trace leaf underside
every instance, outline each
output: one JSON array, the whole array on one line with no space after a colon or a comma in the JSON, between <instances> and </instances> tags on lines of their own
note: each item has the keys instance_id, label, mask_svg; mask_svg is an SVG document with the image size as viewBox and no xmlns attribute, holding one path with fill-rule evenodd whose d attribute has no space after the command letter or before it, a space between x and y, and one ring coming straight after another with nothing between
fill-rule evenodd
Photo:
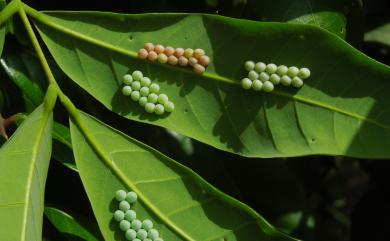
<instances>
[{"instance_id":1,"label":"leaf underside","mask_svg":"<svg viewBox=\"0 0 390 241\"><path fill-rule=\"evenodd\" d=\"M117 189L134 190L138 195L138 202L131 207L137 212L137 218L141 220L148 218L152 220L164 240L218 241L227 240L231 241L264 240L295 240L279 233L261 217L247 206L229 197L217 190L189 169L163 155L155 150L109 127L85 114L80 114L80 120L84 127L83 132L71 121L71 129L72 141L77 166L82 180L105 240L124 240L124 233L119 230L118 223L113 220L113 212L118 209L118 203L114 198ZM87 141L84 136L85 132L93 141Z\"/></svg>"},{"instance_id":2,"label":"leaf underside","mask_svg":"<svg viewBox=\"0 0 390 241\"><path fill-rule=\"evenodd\" d=\"M223 150L251 157L284 157L316 154L339 155L372 158L390 158L390 153L390 109L387 104L390 100L390 69L364 55L335 36L321 29L306 25L282 23L265 23L234 19L212 15L164 14L150 14L132 15L90 12L48 12L47 14L35 13L36 24L45 43L59 65L69 77L109 109L130 119L165 127ZM312 74L301 89L277 86L275 91L268 93L242 90L238 84L246 74L242 64L249 59L263 62L310 68ZM172 114L159 117L145 113L142 107L120 94L122 75L138 69L160 85L162 90L177 106ZM213 61L204 75L199 76L182 68L148 62L136 58L136 53L146 41L179 47L203 48Z\"/></svg>"},{"instance_id":3,"label":"leaf underside","mask_svg":"<svg viewBox=\"0 0 390 241\"><path fill-rule=\"evenodd\" d=\"M52 115L45 112L42 104L28 117L11 137L0 149L0 231L0 237L7 237L7 240L18 241L38 241L42 239L42 225L45 183L51 154L51 141Z\"/></svg>"}]
</instances>

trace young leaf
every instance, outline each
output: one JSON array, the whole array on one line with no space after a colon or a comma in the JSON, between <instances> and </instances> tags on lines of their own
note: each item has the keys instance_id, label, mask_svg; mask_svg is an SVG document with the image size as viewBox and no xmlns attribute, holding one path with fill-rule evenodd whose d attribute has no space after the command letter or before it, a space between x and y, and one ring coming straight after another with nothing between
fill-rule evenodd
<instances>
[{"instance_id":1,"label":"young leaf","mask_svg":"<svg viewBox=\"0 0 390 241\"><path fill-rule=\"evenodd\" d=\"M390 68L371 59L332 34L309 25L278 23L264 23L211 15L161 14L132 15L90 12L51 12L46 15L27 8L29 14L33 16L45 43L59 65L67 75L112 111L131 119L165 127L223 150L252 157L296 156L314 154L344 155L357 157L390 158L389 138L390 126L389 92L390 84ZM247 74L243 66L245 61L249 59L271 63L310 68L312 74L301 89L279 86L271 93L243 90L239 85L240 80ZM145 74L160 84L161 88L175 104L175 111L169 115L161 117L148 114L140 106L121 94L121 82L124 74L137 69L142 70ZM182 68L148 62L137 58L137 52L146 41L179 47L202 47L213 61L204 74L200 76Z\"/></svg>"},{"instance_id":2,"label":"young leaf","mask_svg":"<svg viewBox=\"0 0 390 241\"><path fill-rule=\"evenodd\" d=\"M58 231L67 236L69 235L69 240L81 240L79 239L90 241L98 241L98 239L85 227L78 222L74 217L67 213L59 209L51 207L45 207L45 214L52 224L56 227ZM78 238L71 238L76 237Z\"/></svg>"},{"instance_id":3,"label":"young leaf","mask_svg":"<svg viewBox=\"0 0 390 241\"><path fill-rule=\"evenodd\" d=\"M52 114L41 105L27 118L0 150L0 219L0 236L2 240L22 241L33 240L38 241L42 239L42 225L45 183L50 159L51 149L51 144Z\"/></svg>"},{"instance_id":4,"label":"young leaf","mask_svg":"<svg viewBox=\"0 0 390 241\"><path fill-rule=\"evenodd\" d=\"M137 219L151 219L160 233L164 240L186 240L190 241L201 240L207 241L230 240L244 241L251 240L295 240L280 233L276 230L252 209L224 194L209 184L194 172L155 150L109 127L86 114L80 113L77 126L71 121L71 133L76 162L82 180L105 240L124 240L124 233L119 230L118 224L113 218L114 211L118 209L118 203L115 199L115 192L119 189L135 191L138 195L138 202L131 207L137 212Z\"/></svg>"}]
</instances>

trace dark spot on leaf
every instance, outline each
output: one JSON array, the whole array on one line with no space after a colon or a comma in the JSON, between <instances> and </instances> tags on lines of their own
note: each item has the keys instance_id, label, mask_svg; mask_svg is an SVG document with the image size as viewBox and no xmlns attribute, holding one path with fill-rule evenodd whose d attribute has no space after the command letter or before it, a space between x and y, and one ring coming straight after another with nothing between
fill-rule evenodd
<instances>
[{"instance_id":1,"label":"dark spot on leaf","mask_svg":"<svg viewBox=\"0 0 390 241\"><path fill-rule=\"evenodd\" d=\"M184 112L187 113L190 111L186 108L185 110L184 108Z\"/></svg>"},{"instance_id":2,"label":"dark spot on leaf","mask_svg":"<svg viewBox=\"0 0 390 241\"><path fill-rule=\"evenodd\" d=\"M312 137L314 138L311 138L311 142L314 143L316 143L317 139L316 141L316 138Z\"/></svg>"},{"instance_id":3,"label":"dark spot on leaf","mask_svg":"<svg viewBox=\"0 0 390 241\"><path fill-rule=\"evenodd\" d=\"M132 41L133 40L133 36L131 34L129 37L129 41Z\"/></svg>"}]
</instances>

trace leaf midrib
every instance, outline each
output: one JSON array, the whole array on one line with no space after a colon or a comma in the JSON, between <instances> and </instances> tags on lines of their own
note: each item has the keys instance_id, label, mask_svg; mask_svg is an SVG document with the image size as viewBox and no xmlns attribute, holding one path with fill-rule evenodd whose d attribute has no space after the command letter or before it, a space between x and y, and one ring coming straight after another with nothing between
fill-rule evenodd
<instances>
[{"instance_id":1,"label":"leaf midrib","mask_svg":"<svg viewBox=\"0 0 390 241\"><path fill-rule=\"evenodd\" d=\"M34 143L32 150L32 161L30 162L29 171L29 175L27 181L27 185L25 199L24 203L25 203L23 214L23 223L21 236L22 240L27 240L26 237L27 221L28 209L30 205L30 200L33 174L34 172L34 167L36 164L37 159L38 155L38 150L44 135L44 131L46 127L50 112L49 112L45 110L44 111L38 131L37 137Z\"/></svg>"},{"instance_id":2,"label":"leaf midrib","mask_svg":"<svg viewBox=\"0 0 390 241\"><path fill-rule=\"evenodd\" d=\"M132 51L117 47L111 44L105 42L82 34L57 24L49 19L47 19L46 15L39 12L27 6L27 12L31 14L34 18L46 25L55 29L61 32L90 43L107 49L127 56L133 58L138 59L137 55L138 54ZM307 104L323 108L332 111L337 112L350 117L378 126L387 130L390 130L390 126L359 114L345 110L329 104L314 100L309 99L302 96L296 95L292 95L288 93L281 91L275 90L269 93L274 94ZM214 74L205 72L202 76L206 78L227 83L232 84L240 85L240 83L231 79L227 78ZM180 71L193 73L190 70L178 67L176 67L164 64L163 66L167 68L171 68ZM160 65L159 63L151 62L149 63L153 64Z\"/></svg>"}]
</instances>

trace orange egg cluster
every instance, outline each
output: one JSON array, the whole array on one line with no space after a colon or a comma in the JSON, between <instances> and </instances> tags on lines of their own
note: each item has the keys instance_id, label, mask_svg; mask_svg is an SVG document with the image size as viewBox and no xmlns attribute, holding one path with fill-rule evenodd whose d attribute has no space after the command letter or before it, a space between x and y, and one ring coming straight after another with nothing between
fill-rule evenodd
<instances>
[{"instance_id":1,"label":"orange egg cluster","mask_svg":"<svg viewBox=\"0 0 390 241\"><path fill-rule=\"evenodd\" d=\"M194 50L190 48L185 49L181 48L174 48L170 46L165 47L159 44L155 45L151 43L145 43L144 48L140 49L138 53L139 58L151 61L157 61L163 64L167 63L171 65L178 65L184 67L190 66L196 74L202 74L210 63L210 58L206 54L204 50L199 48Z\"/></svg>"}]
</instances>

